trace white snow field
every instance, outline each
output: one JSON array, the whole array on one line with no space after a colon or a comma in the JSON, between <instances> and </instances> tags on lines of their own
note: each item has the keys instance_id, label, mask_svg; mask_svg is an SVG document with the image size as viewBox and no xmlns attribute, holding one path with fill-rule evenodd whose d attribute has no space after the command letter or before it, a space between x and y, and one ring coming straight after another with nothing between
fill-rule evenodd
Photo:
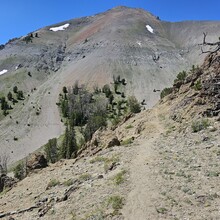
<instances>
[{"instance_id":1,"label":"white snow field","mask_svg":"<svg viewBox=\"0 0 220 220\"><path fill-rule=\"evenodd\" d=\"M147 30L151 33L154 33L154 30L153 29L150 25L146 25Z\"/></svg>"},{"instance_id":2,"label":"white snow field","mask_svg":"<svg viewBox=\"0 0 220 220\"><path fill-rule=\"evenodd\" d=\"M4 74L8 72L9 71L5 69L1 71L0 70L0 75Z\"/></svg>"},{"instance_id":3,"label":"white snow field","mask_svg":"<svg viewBox=\"0 0 220 220\"><path fill-rule=\"evenodd\" d=\"M141 42L139 41L135 42L140 46L142 46Z\"/></svg>"},{"instance_id":4,"label":"white snow field","mask_svg":"<svg viewBox=\"0 0 220 220\"><path fill-rule=\"evenodd\" d=\"M70 24L68 23L66 24L58 27L54 27L50 28L50 30L55 32L60 31L62 31L69 27Z\"/></svg>"}]
</instances>

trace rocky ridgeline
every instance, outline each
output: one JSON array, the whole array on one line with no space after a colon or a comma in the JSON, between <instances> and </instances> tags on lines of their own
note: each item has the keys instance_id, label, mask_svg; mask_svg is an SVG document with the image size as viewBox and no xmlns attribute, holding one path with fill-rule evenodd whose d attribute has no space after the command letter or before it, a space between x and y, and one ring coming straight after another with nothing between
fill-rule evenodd
<instances>
[{"instance_id":1,"label":"rocky ridgeline","mask_svg":"<svg viewBox=\"0 0 220 220\"><path fill-rule=\"evenodd\" d=\"M184 80L176 80L171 90L171 93L166 100L168 100L171 105L171 118L176 121L180 122L185 119L196 116L203 117L217 117L217 120L219 120L220 112L220 53L215 53L207 56L202 66L192 69L188 75L186 76Z\"/></svg>"},{"instance_id":2,"label":"rocky ridgeline","mask_svg":"<svg viewBox=\"0 0 220 220\"><path fill-rule=\"evenodd\" d=\"M204 115L209 117L218 116L220 115L220 53L216 54L210 54L206 59L204 63L204 68L207 72L202 82L203 86L203 87L201 91L201 96L209 100L210 104L210 106L204 113Z\"/></svg>"}]
</instances>

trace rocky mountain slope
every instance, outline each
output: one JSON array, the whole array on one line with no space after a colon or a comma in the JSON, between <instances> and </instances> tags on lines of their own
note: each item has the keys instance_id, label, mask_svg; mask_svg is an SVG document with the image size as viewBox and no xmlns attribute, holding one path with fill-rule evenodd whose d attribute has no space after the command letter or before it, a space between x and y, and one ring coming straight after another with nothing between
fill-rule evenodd
<instances>
[{"instance_id":1,"label":"rocky mountain slope","mask_svg":"<svg viewBox=\"0 0 220 220\"><path fill-rule=\"evenodd\" d=\"M80 153L78 158L74 160L63 160L44 169L36 171L20 182L13 188L7 192L2 193L0 200L0 218L7 219L11 218L18 219L123 219L139 220L148 219L176 219L219 219L220 194L219 179L220 133L219 114L219 81L220 53L215 53L207 56L201 68L192 69L182 80L176 80L169 95L165 96L153 109L143 111L139 114L128 117L113 129L98 130L85 150ZM113 146L109 144L116 137L120 142L120 146Z\"/></svg>"},{"instance_id":2,"label":"rocky mountain slope","mask_svg":"<svg viewBox=\"0 0 220 220\"><path fill-rule=\"evenodd\" d=\"M25 100L18 102L10 112L10 116L1 116L0 133L1 150L10 154L11 162L22 158L46 143L48 139L59 136L64 131L56 104L60 92L63 86L72 86L76 80L86 84L91 88L95 85L102 85L112 81L112 77L119 75L127 79L127 95L135 94L140 101L145 99L147 108L152 107L159 98L159 90L170 85L178 72L189 68L194 64L200 63L204 56L199 56L201 51L198 44L202 42L202 32L207 32L209 41L216 40L220 33L220 22L195 22L191 21L174 23L166 22L141 9L135 9L123 7L118 7L103 13L88 17L80 18L64 22L32 32L27 36L12 40L0 48L0 72L7 70L7 72L1 75L0 86L0 93L5 96L16 86L24 92Z\"/></svg>"}]
</instances>

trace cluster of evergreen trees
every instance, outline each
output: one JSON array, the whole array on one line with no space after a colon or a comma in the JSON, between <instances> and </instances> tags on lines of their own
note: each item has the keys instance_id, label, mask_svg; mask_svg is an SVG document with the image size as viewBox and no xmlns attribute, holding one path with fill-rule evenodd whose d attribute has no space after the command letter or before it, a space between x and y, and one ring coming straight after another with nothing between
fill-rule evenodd
<instances>
[{"instance_id":1,"label":"cluster of evergreen trees","mask_svg":"<svg viewBox=\"0 0 220 220\"><path fill-rule=\"evenodd\" d=\"M125 91L126 81L118 77L113 79L114 81L113 86L106 84L101 89L96 86L93 92L88 91L84 85L80 85L76 82L72 88L63 87L63 88L58 105L60 106L61 113L66 126L65 133L62 141L58 146L56 138L49 141L45 148L47 158L51 163L61 158L74 158L79 147L77 144L79 139L77 134L79 133L83 143L91 140L92 136L99 128L107 126L109 124L115 124L115 122L119 122L122 117L129 111L136 113L140 112L141 106L135 97L129 97L126 100Z\"/></svg>"},{"instance_id":2,"label":"cluster of evergreen trees","mask_svg":"<svg viewBox=\"0 0 220 220\"><path fill-rule=\"evenodd\" d=\"M34 37L33 33L31 33L29 34L25 37L24 36L23 41L27 42L26 43L26 44L34 42L32 40ZM35 37L38 38L38 33L35 33Z\"/></svg>"},{"instance_id":3,"label":"cluster of evergreen trees","mask_svg":"<svg viewBox=\"0 0 220 220\"><path fill-rule=\"evenodd\" d=\"M13 109L11 105L10 106L9 102L12 102L13 105L19 101L17 100L24 100L24 95L22 90L18 90L18 88L19 87L15 86L13 88L13 93L12 92L10 90L7 95L7 100L5 96L1 97L0 100L1 106L1 110L2 110L4 115L6 116L9 112L8 112L9 110ZM14 92L14 94L16 97L15 99L13 95Z\"/></svg>"}]
</instances>

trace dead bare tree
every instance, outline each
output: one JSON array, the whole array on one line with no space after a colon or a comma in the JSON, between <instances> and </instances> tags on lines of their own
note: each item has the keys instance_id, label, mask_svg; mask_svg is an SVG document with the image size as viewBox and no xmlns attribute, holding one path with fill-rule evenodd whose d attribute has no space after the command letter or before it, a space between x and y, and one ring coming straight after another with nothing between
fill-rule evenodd
<instances>
[{"instance_id":1,"label":"dead bare tree","mask_svg":"<svg viewBox=\"0 0 220 220\"><path fill-rule=\"evenodd\" d=\"M0 176L2 174L6 174L7 173L7 169L9 158L9 157L6 153L2 153L1 155L0 153Z\"/></svg>"},{"instance_id":2,"label":"dead bare tree","mask_svg":"<svg viewBox=\"0 0 220 220\"><path fill-rule=\"evenodd\" d=\"M212 53L210 54L218 52L220 49L220 38L219 36L219 41L213 43L209 42L206 42L207 33L203 32L203 42L200 44L199 44L201 47L202 54L205 53ZM206 46L215 47L214 49L204 51L203 48L204 47Z\"/></svg>"}]
</instances>

